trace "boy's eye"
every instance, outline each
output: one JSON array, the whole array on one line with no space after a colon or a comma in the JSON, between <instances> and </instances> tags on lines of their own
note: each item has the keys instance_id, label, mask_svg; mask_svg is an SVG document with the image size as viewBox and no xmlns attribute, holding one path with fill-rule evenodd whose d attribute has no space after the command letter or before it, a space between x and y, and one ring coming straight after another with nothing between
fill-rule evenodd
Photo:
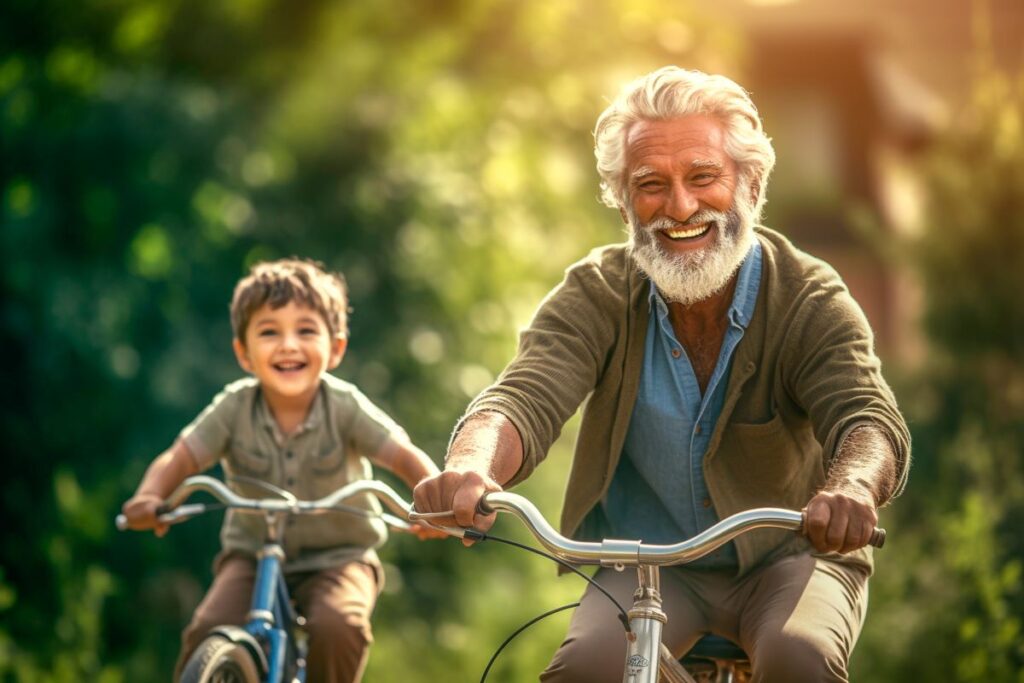
<instances>
[{"instance_id":1,"label":"boy's eye","mask_svg":"<svg viewBox=\"0 0 1024 683\"><path fill-rule=\"evenodd\" d=\"M303 335L316 335L318 332L316 328L308 327L299 329L299 333Z\"/></svg>"},{"instance_id":2,"label":"boy's eye","mask_svg":"<svg viewBox=\"0 0 1024 683\"><path fill-rule=\"evenodd\" d=\"M273 329L268 328L258 331L258 336L262 337L266 337L275 336L277 333L277 331Z\"/></svg>"}]
</instances>

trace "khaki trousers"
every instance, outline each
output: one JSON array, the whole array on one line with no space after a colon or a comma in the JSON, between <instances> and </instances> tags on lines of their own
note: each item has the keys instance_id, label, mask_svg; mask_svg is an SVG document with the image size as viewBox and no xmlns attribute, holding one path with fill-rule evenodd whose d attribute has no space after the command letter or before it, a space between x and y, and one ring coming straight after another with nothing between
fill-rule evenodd
<instances>
[{"instance_id":1,"label":"khaki trousers","mask_svg":"<svg viewBox=\"0 0 1024 683\"><path fill-rule=\"evenodd\" d=\"M289 589L299 611L306 619L306 630L309 635L309 653L307 665L307 680L311 683L354 683L360 680L367 661L372 637L370 618L378 593L378 582L374 567L354 560L341 566L319 571L285 576ZM213 583L182 634L182 647L174 674L177 682L188 658L213 627L226 624L243 625L250 608L256 565L254 558L236 554L230 554L218 561Z\"/></svg>"},{"instance_id":2,"label":"khaki trousers","mask_svg":"<svg viewBox=\"0 0 1024 683\"><path fill-rule=\"evenodd\" d=\"M740 644L751 658L754 683L819 683L825 681L848 681L847 663L861 629L866 610L868 594L866 570L804 554L785 557L754 570L738 580L729 573L673 567L661 569L661 593L667 618L662 641L679 658L705 633L719 634ZM589 585L571 621L566 637L540 681L564 683L622 683L626 644L617 610L606 597ZM595 577L628 611L637 582L636 570L599 569Z\"/></svg>"}]
</instances>

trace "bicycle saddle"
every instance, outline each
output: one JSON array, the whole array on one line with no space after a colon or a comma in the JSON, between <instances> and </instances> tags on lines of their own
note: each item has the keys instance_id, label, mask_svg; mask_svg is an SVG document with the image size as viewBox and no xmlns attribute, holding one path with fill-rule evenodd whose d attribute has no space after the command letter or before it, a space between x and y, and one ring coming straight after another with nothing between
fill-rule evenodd
<instances>
[{"instance_id":1,"label":"bicycle saddle","mask_svg":"<svg viewBox=\"0 0 1024 683\"><path fill-rule=\"evenodd\" d=\"M711 634L705 634L683 658L695 657L709 659L724 659L746 661L748 657L744 650L739 646L726 638Z\"/></svg>"}]
</instances>

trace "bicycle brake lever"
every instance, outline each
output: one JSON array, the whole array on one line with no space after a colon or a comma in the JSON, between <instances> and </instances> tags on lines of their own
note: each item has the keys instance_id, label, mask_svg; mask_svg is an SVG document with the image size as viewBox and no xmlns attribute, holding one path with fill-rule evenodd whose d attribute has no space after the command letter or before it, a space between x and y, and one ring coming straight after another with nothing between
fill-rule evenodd
<instances>
[{"instance_id":1,"label":"bicycle brake lever","mask_svg":"<svg viewBox=\"0 0 1024 683\"><path fill-rule=\"evenodd\" d=\"M421 522L425 525L461 539L466 537L467 532L473 532L476 530L459 527L435 524L429 520L448 517L452 517L454 513L452 510L447 511L423 513L419 512L412 508L408 514L409 520L413 522Z\"/></svg>"},{"instance_id":2,"label":"bicycle brake lever","mask_svg":"<svg viewBox=\"0 0 1024 683\"><path fill-rule=\"evenodd\" d=\"M171 509L164 505L157 506L156 514L157 520L162 523L169 524L173 524L203 513L210 509L207 504L199 503L194 504L182 505L175 508ZM115 526L120 531L125 531L129 530L127 519L124 514L118 514L115 519Z\"/></svg>"}]
</instances>

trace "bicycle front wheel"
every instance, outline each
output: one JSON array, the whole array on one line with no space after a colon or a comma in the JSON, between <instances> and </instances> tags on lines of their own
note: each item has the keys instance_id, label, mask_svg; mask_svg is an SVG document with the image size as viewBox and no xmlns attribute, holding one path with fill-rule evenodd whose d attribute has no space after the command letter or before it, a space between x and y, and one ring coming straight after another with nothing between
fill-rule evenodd
<instances>
[{"instance_id":1,"label":"bicycle front wheel","mask_svg":"<svg viewBox=\"0 0 1024 683\"><path fill-rule=\"evenodd\" d=\"M212 635L204 640L189 659L181 676L180 683L260 683L259 671L251 653L245 646L231 641L221 636Z\"/></svg>"}]
</instances>

